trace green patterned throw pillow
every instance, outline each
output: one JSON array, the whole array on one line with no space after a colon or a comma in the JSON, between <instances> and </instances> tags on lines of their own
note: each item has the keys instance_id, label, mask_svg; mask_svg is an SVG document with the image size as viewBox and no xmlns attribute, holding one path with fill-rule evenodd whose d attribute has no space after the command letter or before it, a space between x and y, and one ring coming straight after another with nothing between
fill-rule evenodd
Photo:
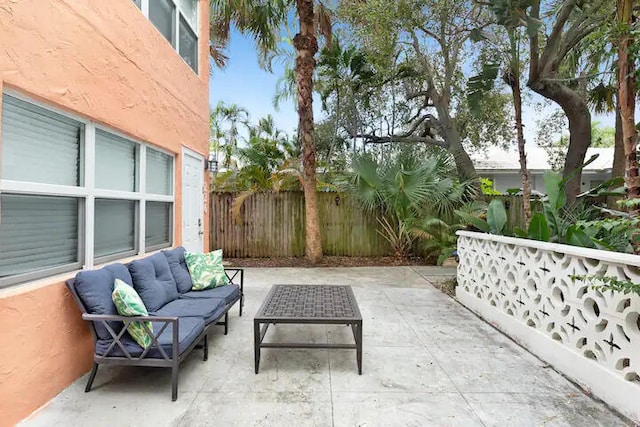
<instances>
[{"instance_id":1,"label":"green patterned throw pillow","mask_svg":"<svg viewBox=\"0 0 640 427\"><path fill-rule=\"evenodd\" d=\"M227 285L229 281L224 271L222 260L222 250L221 249L205 254L185 252L185 259L193 282L192 289L195 291L208 289L220 286Z\"/></svg>"},{"instance_id":2,"label":"green patterned throw pillow","mask_svg":"<svg viewBox=\"0 0 640 427\"><path fill-rule=\"evenodd\" d=\"M119 315L124 316L147 316L148 312L142 300L134 288L119 279L115 279L112 297L114 304ZM127 327L127 331L136 342L144 348L151 346L152 342L151 338L145 330L142 323L146 324L147 328L152 332L152 324L149 320L144 322L131 322Z\"/></svg>"}]
</instances>

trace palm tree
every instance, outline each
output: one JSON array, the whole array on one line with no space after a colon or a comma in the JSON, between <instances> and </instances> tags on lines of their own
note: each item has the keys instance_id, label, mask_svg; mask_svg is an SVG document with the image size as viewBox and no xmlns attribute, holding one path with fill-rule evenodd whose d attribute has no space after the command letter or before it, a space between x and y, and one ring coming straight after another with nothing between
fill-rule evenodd
<instances>
[{"instance_id":1,"label":"palm tree","mask_svg":"<svg viewBox=\"0 0 640 427\"><path fill-rule=\"evenodd\" d=\"M631 51L634 40L631 34L631 29L634 19L633 14L634 0L617 0L617 8L618 22L622 31L618 42L619 54L618 62L619 82L619 94L620 112L622 120L622 131L624 144L625 162L625 178L627 190L627 199L640 199L640 181L636 148L638 139L634 118L635 118L636 74L634 55ZM630 209L633 216L638 216L640 209L637 205Z\"/></svg>"},{"instance_id":2,"label":"palm tree","mask_svg":"<svg viewBox=\"0 0 640 427\"><path fill-rule=\"evenodd\" d=\"M330 160L333 150L337 145L339 134L339 127L342 120L343 98L355 98L365 84L371 84L374 77L374 73L363 52L359 50L354 46L343 48L337 39L330 46L326 46L321 52L318 64L318 87L324 110L329 112L328 99L333 96L333 135L327 155L327 164ZM350 115L355 117L355 113Z\"/></svg>"},{"instance_id":3,"label":"palm tree","mask_svg":"<svg viewBox=\"0 0 640 427\"><path fill-rule=\"evenodd\" d=\"M210 0L211 10L210 32L211 36L211 46L224 48L229 38L230 27L232 23L242 32L249 34L254 38L260 55L264 58L269 51L273 51L280 39L279 34L281 28L286 24L288 12L294 7L299 20L299 31L292 41L296 52L296 87L299 123L299 133L302 144L302 158L304 182L306 225L306 254L312 263L318 263L322 257L322 250L316 188L316 151L313 126L313 76L316 63L315 56L318 50L317 34L323 35L330 42L331 28L328 9L319 1L309 0L216 0Z\"/></svg>"}]
</instances>

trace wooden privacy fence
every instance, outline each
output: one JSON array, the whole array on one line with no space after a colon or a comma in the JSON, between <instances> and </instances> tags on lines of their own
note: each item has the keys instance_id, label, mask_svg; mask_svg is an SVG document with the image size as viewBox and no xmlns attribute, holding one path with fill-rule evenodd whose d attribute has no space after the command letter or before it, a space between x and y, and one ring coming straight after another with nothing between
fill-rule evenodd
<instances>
[{"instance_id":1,"label":"wooden privacy fence","mask_svg":"<svg viewBox=\"0 0 640 427\"><path fill-rule=\"evenodd\" d=\"M211 194L211 235L210 240L212 249L222 248L226 257L268 257L305 256L305 227L304 196L302 192L274 192L256 193L248 197L242 205L239 218L232 218L231 207L235 194L215 192ZM389 246L385 239L377 233L378 225L375 216L364 211L347 193L322 193L318 194L318 203L323 251L324 255L347 256L381 256L389 254Z\"/></svg>"},{"instance_id":2,"label":"wooden privacy fence","mask_svg":"<svg viewBox=\"0 0 640 427\"><path fill-rule=\"evenodd\" d=\"M305 227L304 196L302 192L266 192L253 194L244 201L238 218L234 218L231 211L233 200L237 193L213 192L210 198L211 225L210 230L210 244L212 250L222 248L226 258L305 256ZM320 192L318 196L318 203L323 250L324 255L343 256L382 256L391 254L389 244L377 231L380 227L374 215L364 211L348 193ZM506 203L508 216L508 228L524 227L522 196L498 196Z\"/></svg>"}]
</instances>

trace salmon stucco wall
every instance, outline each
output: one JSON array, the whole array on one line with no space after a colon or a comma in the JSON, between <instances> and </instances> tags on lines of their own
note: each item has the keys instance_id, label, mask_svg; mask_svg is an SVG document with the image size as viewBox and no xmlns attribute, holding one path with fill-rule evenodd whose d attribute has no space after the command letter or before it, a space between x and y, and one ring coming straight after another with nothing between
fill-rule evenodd
<instances>
[{"instance_id":1,"label":"salmon stucco wall","mask_svg":"<svg viewBox=\"0 0 640 427\"><path fill-rule=\"evenodd\" d=\"M175 243L181 243L181 148L185 146L203 155L207 155L209 134L208 115L208 2L199 0L199 70L196 74L130 0L0 0L0 89L16 91L40 103L61 109L107 126L141 141L155 145L176 154L175 175ZM13 425L44 404L90 368L93 345L89 330L63 283L69 274L0 290L0 426ZM204 224L209 224L206 209Z\"/></svg>"}]
</instances>

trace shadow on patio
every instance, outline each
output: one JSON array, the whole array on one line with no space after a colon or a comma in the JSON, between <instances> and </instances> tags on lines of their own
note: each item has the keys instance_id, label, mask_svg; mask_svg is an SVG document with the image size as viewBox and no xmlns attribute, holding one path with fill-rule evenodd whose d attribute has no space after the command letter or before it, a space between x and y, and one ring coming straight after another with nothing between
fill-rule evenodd
<instances>
[{"instance_id":1,"label":"shadow on patio","mask_svg":"<svg viewBox=\"0 0 640 427\"><path fill-rule=\"evenodd\" d=\"M202 425L275 426L536 426L545 425L606 426L627 425L627 421L585 394L570 382L432 285L455 274L455 270L432 267L369 267L365 268L280 269L247 269L245 279L246 313L239 319L237 307L231 310L229 335L223 336L221 327L210 336L208 361L203 363L201 351L195 350L180 368L178 402L170 402L170 369L127 367L101 367L91 393L83 393L86 376L78 380L21 426L96 426L129 425L186 426ZM346 350L307 350L263 349L259 375L253 373L253 317L271 285L278 283L351 284L363 315L364 343L363 376L357 374L355 351ZM300 326L278 325L268 332L290 341L339 342L353 339L347 326Z\"/></svg>"}]
</instances>

